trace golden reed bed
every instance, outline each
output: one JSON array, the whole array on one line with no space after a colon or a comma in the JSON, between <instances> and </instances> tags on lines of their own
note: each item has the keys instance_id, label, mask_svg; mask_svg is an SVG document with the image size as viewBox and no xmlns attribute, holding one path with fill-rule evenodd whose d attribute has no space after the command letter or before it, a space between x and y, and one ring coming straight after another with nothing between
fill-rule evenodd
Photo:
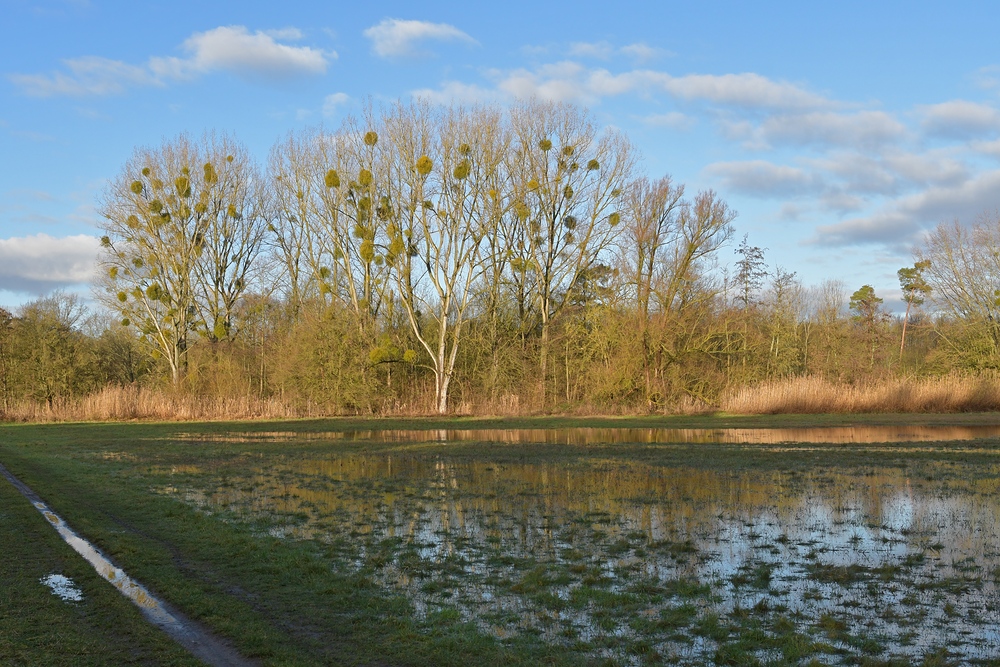
<instances>
[{"instance_id":1,"label":"golden reed bed","mask_svg":"<svg viewBox=\"0 0 1000 667\"><path fill-rule=\"evenodd\" d=\"M939 377L890 379L850 385L836 383L817 377L803 377L767 382L736 388L723 393L716 405L708 405L685 397L664 411L676 414L710 413L717 410L732 414L908 413L984 412L1000 410L1000 375L949 375ZM172 421L277 419L334 416L319 406L289 404L277 398L262 399L254 397L204 397L136 387L108 387L84 397L57 400L51 404L23 402L0 411L0 420L20 422L147 420ZM457 407L457 413L467 415L512 416L529 414L515 396L481 405L463 404ZM432 413L431 405L387 405L353 413L390 416L415 416ZM646 413L640 406L580 406L570 411L573 416Z\"/></svg>"},{"instance_id":2,"label":"golden reed bed","mask_svg":"<svg viewBox=\"0 0 1000 667\"><path fill-rule=\"evenodd\" d=\"M1000 378L992 375L967 376L959 375L948 375L939 377L890 379L853 385L839 384L815 377L804 377L758 384L739 388L724 395L718 407L725 412L739 414L777 414L860 413L907 413L974 412L1000 410Z\"/></svg>"}]
</instances>

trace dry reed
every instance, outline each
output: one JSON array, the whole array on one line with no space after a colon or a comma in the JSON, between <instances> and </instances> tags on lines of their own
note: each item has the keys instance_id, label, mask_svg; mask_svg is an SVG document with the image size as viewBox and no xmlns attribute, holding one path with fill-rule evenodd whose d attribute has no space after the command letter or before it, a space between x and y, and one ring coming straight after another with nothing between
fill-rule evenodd
<instances>
[{"instance_id":1,"label":"dry reed","mask_svg":"<svg viewBox=\"0 0 1000 667\"><path fill-rule=\"evenodd\" d=\"M0 410L0 421L15 422L119 421L140 420L166 421L288 419L311 417L356 416L361 414L400 417L417 417L435 414L433 396L412 396L409 401L396 400L361 410L346 412L333 411L324 406L289 402L276 398L263 399L249 396L222 397L202 396L131 386L108 386L89 395L57 399L50 404L24 401ZM514 416L526 414L516 395L505 395L497 399L480 403L460 402L453 409L451 414L466 415Z\"/></svg>"},{"instance_id":2,"label":"dry reed","mask_svg":"<svg viewBox=\"0 0 1000 667\"><path fill-rule=\"evenodd\" d=\"M58 399L51 404L28 402L22 402L2 411L0 415L4 421L32 422L83 421L161 420L165 421L274 419L312 416L308 409L298 409L274 399L262 399L251 397L200 397L134 387L109 386L85 397Z\"/></svg>"},{"instance_id":3,"label":"dry reed","mask_svg":"<svg viewBox=\"0 0 1000 667\"><path fill-rule=\"evenodd\" d=\"M722 397L719 407L726 412L738 414L761 414L878 413L935 413L989 411L1000 410L1000 377L986 374L972 376L952 374L938 377L889 379L854 385L837 384L818 377L802 377L741 387Z\"/></svg>"},{"instance_id":4,"label":"dry reed","mask_svg":"<svg viewBox=\"0 0 1000 667\"><path fill-rule=\"evenodd\" d=\"M737 388L721 397L718 408L732 414L905 413L938 413L1000 410L1000 375L986 374L971 376L953 374L934 378L898 378L851 385L839 384L817 377L803 377L769 382ZM236 397L206 397L145 388L111 386L84 397L60 399L50 404L23 402L0 411L0 420L22 422L159 420L166 421L283 419L336 416L319 406L293 404L276 398ZM477 402L461 401L454 408L453 414L487 416L522 416L540 413L515 395L505 395L495 399ZM433 415L432 401L417 399L374 407L366 414L401 417ZM577 416L620 414L632 415L649 413L648 406L630 405L610 406L579 405L565 412ZM688 398L665 407L664 413L683 414L702 414L713 409L700 401Z\"/></svg>"}]
</instances>

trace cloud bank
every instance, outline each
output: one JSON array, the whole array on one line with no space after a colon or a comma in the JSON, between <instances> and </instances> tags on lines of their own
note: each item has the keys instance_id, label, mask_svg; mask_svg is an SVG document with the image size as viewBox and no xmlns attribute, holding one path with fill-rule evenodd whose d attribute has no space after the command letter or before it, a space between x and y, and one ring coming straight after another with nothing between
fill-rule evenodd
<instances>
[{"instance_id":1,"label":"cloud bank","mask_svg":"<svg viewBox=\"0 0 1000 667\"><path fill-rule=\"evenodd\" d=\"M0 289L41 295L60 287L90 282L95 278L96 262L99 250L99 239L88 235L78 235L59 238L41 233L34 235L0 239Z\"/></svg>"}]
</instances>

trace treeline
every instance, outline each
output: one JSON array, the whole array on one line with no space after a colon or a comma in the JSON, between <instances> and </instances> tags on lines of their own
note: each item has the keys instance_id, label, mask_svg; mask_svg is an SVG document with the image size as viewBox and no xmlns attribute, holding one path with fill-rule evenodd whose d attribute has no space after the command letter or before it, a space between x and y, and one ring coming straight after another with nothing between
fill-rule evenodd
<instances>
[{"instance_id":1,"label":"treeline","mask_svg":"<svg viewBox=\"0 0 1000 667\"><path fill-rule=\"evenodd\" d=\"M85 318L72 300L58 294L3 316L0 346L5 407L20 400L49 402L111 386L142 386L195 397L255 397L307 413L615 411L666 411L685 404L716 405L725 392L760 382L811 376L854 384L899 376L995 369L1000 358L996 253L1000 240L996 221L985 219L973 228L941 226L899 276L908 308L905 318L888 317L872 287L831 282L806 290L793 272L768 264L765 249L734 239L734 213L714 191L687 194L682 184L640 173L637 151L621 133L599 130L586 113L572 106L530 102L507 107L442 108L416 103L373 109L332 132L320 129L289 136L274 147L266 165L256 163L238 140L224 135L182 136L154 148L138 149L107 189L101 207L105 222L98 294L107 319ZM935 301L931 316L919 310L927 297Z\"/></svg>"}]
</instances>

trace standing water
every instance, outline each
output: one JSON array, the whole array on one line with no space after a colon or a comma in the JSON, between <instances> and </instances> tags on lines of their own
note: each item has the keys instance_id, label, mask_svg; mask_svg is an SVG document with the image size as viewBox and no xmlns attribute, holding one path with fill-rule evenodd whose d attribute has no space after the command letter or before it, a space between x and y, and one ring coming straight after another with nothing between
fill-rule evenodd
<instances>
[{"instance_id":1,"label":"standing water","mask_svg":"<svg viewBox=\"0 0 1000 667\"><path fill-rule=\"evenodd\" d=\"M363 570L388 589L406 594L419 615L451 609L501 640L526 634L624 663L640 662L650 652L680 664L706 664L739 649L750 659L766 662L804 654L827 664L851 664L864 657L913 659L943 654L971 660L1000 655L1000 450L982 438L1000 436L1000 427L839 428L706 430L600 429L457 431L395 431L346 434L240 433L211 438L242 443L283 443L232 459L158 470L159 489L227 520L262 524L271 535L336 544L344 559L333 566Z\"/></svg>"}]
</instances>

